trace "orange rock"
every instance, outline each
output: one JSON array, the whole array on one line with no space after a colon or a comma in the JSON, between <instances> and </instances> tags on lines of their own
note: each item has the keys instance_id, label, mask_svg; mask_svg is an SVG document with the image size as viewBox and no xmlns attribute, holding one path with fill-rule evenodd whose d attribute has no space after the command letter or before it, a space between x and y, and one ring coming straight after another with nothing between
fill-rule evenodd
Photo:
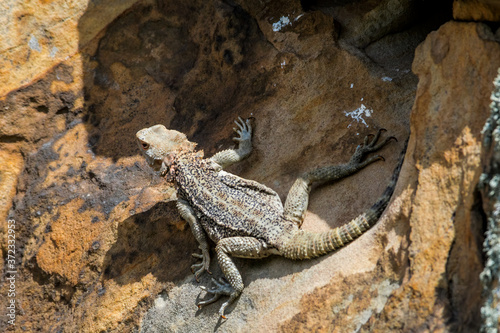
<instances>
[{"instance_id":1,"label":"orange rock","mask_svg":"<svg viewBox=\"0 0 500 333\"><path fill-rule=\"evenodd\" d=\"M454 0L453 5L453 16L455 20L476 21L491 21L495 22L500 20L500 4L494 1L480 0Z\"/></svg>"},{"instance_id":2,"label":"orange rock","mask_svg":"<svg viewBox=\"0 0 500 333\"><path fill-rule=\"evenodd\" d=\"M0 10L0 16L3 20L0 25L0 33L3 37L0 46L0 78L2 78L2 84L0 88L0 97L4 96L9 92L27 85L44 76L52 67L74 55L118 16L133 5L138 0L121 1L111 5L105 1L93 1L89 3L82 1L73 1L69 2L61 0L47 1L24 1L6 0Z\"/></svg>"}]
</instances>

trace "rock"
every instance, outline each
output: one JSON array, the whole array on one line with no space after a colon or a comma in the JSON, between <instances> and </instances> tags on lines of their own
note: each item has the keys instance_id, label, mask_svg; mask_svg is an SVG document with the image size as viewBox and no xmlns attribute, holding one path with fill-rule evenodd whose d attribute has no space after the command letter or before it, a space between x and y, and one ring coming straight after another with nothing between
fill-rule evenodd
<instances>
[{"instance_id":1,"label":"rock","mask_svg":"<svg viewBox=\"0 0 500 333\"><path fill-rule=\"evenodd\" d=\"M118 16L133 5L138 0L115 1L111 2L99 0L88 3L84 1L73 1L69 3L59 0L40 3L31 1L5 0L0 10L1 23L0 28L0 34L4 37L0 43L0 75L2 82L0 89L0 96L3 96L9 92L32 83L45 75L54 66L74 55Z\"/></svg>"},{"instance_id":2,"label":"rock","mask_svg":"<svg viewBox=\"0 0 500 333\"><path fill-rule=\"evenodd\" d=\"M23 167L23 160L20 153L7 151L2 150L0 153L0 163L3 167L0 171L0 227L0 233L4 236L8 235L9 231L9 225L8 221L11 220L8 215L9 211L12 207L12 199L15 195L18 179ZM8 253L8 248L6 247L1 249L2 257L6 257ZM2 260L0 268L3 270L5 265Z\"/></svg>"},{"instance_id":3,"label":"rock","mask_svg":"<svg viewBox=\"0 0 500 333\"><path fill-rule=\"evenodd\" d=\"M500 244L499 240L500 234L500 230L498 227L498 221L500 221L500 211L499 207L500 197L499 175L500 171L500 138L498 129L500 124L500 68L498 74L494 81L494 89L491 96L492 103L490 105L491 113L483 129L483 159L486 163L485 169L480 178L479 188L481 192L484 210L487 218L484 246L484 251L486 255L485 267L480 276L481 281L483 285L483 293L486 299L481 309L482 321L482 329L486 331L493 331L500 326L500 317L498 311L498 307L500 304L500 288L498 276L500 275Z\"/></svg>"},{"instance_id":4,"label":"rock","mask_svg":"<svg viewBox=\"0 0 500 333\"><path fill-rule=\"evenodd\" d=\"M367 48L354 49L345 30L346 21L336 20L337 14L358 8L345 5L311 7L300 1L252 2L233 3L191 0L182 3L162 1L123 1L104 6L104 2L77 3L64 14L64 2L44 3L32 19L15 13L37 11L34 3L12 5L8 17L21 17L32 24L12 29L13 21L1 28L10 46L0 49L1 56L11 74L0 94L0 126L2 206L2 236L7 232L7 219L16 219L16 329L31 331L91 332L154 331L324 331L477 330L480 324L483 225L485 217L476 187L481 171L481 130L488 115L489 94L499 61L499 46L489 28L483 24L450 22L429 34L433 28L445 22L417 15L409 26L401 24L401 15L386 18L389 24L369 35ZM355 242L331 255L299 263L276 257L256 261L237 259L247 289L228 311L229 321L221 322L217 312L221 301L197 311L195 301L205 296L197 286L210 284L210 276L203 276L198 285L189 271L198 244L174 207L175 191L171 183L154 174L140 155L134 136L137 130L159 123L183 132L209 156L234 144L230 138L236 117L255 117L254 150L250 158L228 170L272 187L283 199L298 174L316 167L346 162L363 137L383 127L400 140L380 151L386 159L338 183L314 188L303 229L324 230L341 225L371 206L384 189L412 128L406 159L392 203L377 225ZM45 30L64 29L64 41L42 37L35 32ZM380 19L392 13L389 0L378 5ZM215 259L210 267L215 276L221 276ZM50 58L50 48L58 47L57 57ZM6 283L0 287L0 295L8 295ZM32 34L38 43L28 44Z\"/></svg>"},{"instance_id":5,"label":"rock","mask_svg":"<svg viewBox=\"0 0 500 333\"><path fill-rule=\"evenodd\" d=\"M500 5L497 1L479 0L453 0L453 16L455 20L478 21L500 21Z\"/></svg>"},{"instance_id":6,"label":"rock","mask_svg":"<svg viewBox=\"0 0 500 333\"><path fill-rule=\"evenodd\" d=\"M489 95L496 68L500 67L500 45L491 39L492 34L488 27L481 24L449 22L428 36L425 42L417 48L413 70L420 78L411 118L411 138L407 163L412 167L407 170L413 181L407 181L407 188L411 190L409 214L408 218L410 226L408 254L409 266L401 287L394 292L382 314L381 318L372 329L376 331L386 331L394 328L394 322L404 323L405 330L456 331L477 331L480 323L481 287L478 276L483 267L481 250L483 238L483 219L476 187L482 170L481 157L481 131L488 115ZM461 77L458 82L453 77Z\"/></svg>"},{"instance_id":7,"label":"rock","mask_svg":"<svg viewBox=\"0 0 500 333\"><path fill-rule=\"evenodd\" d=\"M11 209L12 203L12 198L14 197L17 185L18 178L23 168L23 161L22 157L19 153L6 151L0 151L0 159L2 167L0 171L0 186L1 190L0 203L1 210L0 211L1 220L4 221L7 219L9 210Z\"/></svg>"}]
</instances>

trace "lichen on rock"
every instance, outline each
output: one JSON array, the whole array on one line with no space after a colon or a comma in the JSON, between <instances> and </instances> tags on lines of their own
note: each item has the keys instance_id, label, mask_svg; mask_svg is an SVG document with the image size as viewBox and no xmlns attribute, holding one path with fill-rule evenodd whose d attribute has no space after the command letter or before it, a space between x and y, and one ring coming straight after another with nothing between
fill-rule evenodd
<instances>
[{"instance_id":1,"label":"lichen on rock","mask_svg":"<svg viewBox=\"0 0 500 333\"><path fill-rule=\"evenodd\" d=\"M483 204L486 214L487 222L484 245L484 251L486 255L485 267L480 276L483 287L485 302L481 309L482 323L481 332L490 333L497 333L500 325L500 211L500 69L499 67L498 74L493 82L494 86L491 96L491 103L490 105L491 113L483 129L483 143L484 145L486 170L481 176L479 185L483 198Z\"/></svg>"}]
</instances>

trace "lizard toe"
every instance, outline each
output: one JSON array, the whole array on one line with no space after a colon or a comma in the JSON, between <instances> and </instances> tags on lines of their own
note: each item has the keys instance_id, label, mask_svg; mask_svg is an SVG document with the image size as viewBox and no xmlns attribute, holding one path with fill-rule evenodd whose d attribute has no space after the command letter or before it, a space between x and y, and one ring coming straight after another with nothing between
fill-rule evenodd
<instances>
[{"instance_id":1,"label":"lizard toe","mask_svg":"<svg viewBox=\"0 0 500 333\"><path fill-rule=\"evenodd\" d=\"M216 301L222 296L230 296L229 300L224 303L221 307L219 313L223 316L225 308L234 301L239 294L229 283L225 281L221 278L217 281L216 279L212 278L212 282L216 285L212 288L208 288L204 286L199 287L208 294L212 294L213 296L206 300L201 301L197 303L198 307L204 306L205 305L210 304Z\"/></svg>"}]
</instances>

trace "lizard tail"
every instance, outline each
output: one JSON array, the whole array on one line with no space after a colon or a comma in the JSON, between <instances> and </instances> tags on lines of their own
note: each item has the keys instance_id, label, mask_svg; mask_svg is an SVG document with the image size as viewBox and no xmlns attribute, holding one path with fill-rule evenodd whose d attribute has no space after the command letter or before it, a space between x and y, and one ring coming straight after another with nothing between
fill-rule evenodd
<instances>
[{"instance_id":1,"label":"lizard tail","mask_svg":"<svg viewBox=\"0 0 500 333\"><path fill-rule=\"evenodd\" d=\"M304 230L297 230L282 246L280 251L283 256L292 259L308 259L320 256L338 249L345 246L360 236L374 225L378 220L387 206L390 200L395 188L403 162L408 142L407 139L399 161L394 171L390 183L382 195L373 206L364 213L355 218L348 223L340 227L324 232L312 232Z\"/></svg>"}]
</instances>

